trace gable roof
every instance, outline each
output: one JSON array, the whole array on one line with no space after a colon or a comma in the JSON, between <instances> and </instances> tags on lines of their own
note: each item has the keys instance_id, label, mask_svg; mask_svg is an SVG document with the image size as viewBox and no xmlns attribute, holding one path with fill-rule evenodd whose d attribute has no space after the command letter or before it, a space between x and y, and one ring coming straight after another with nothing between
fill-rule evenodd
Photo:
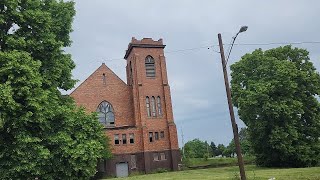
<instances>
[{"instance_id":1,"label":"gable roof","mask_svg":"<svg viewBox=\"0 0 320 180\"><path fill-rule=\"evenodd\" d=\"M98 68L90 75L79 85L70 93L71 96L74 92L78 91L76 90L78 89L85 84L86 84L86 82L98 73L98 72L103 70L104 68L105 70L106 71L112 74L115 79L124 85L127 86L127 84L116 74L104 63L102 63L102 65Z\"/></svg>"}]
</instances>

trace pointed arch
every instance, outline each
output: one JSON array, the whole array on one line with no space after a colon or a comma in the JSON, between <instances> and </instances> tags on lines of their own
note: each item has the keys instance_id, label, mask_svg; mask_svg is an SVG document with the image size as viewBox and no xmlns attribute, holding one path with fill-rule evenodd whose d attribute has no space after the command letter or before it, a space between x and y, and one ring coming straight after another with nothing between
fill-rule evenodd
<instances>
[{"instance_id":1,"label":"pointed arch","mask_svg":"<svg viewBox=\"0 0 320 180\"><path fill-rule=\"evenodd\" d=\"M156 117L156 102L154 101L156 101L154 96L152 96L151 99L151 108L152 116L155 117Z\"/></svg>"},{"instance_id":2,"label":"pointed arch","mask_svg":"<svg viewBox=\"0 0 320 180\"><path fill-rule=\"evenodd\" d=\"M157 98L157 105L158 115L161 116L162 116L162 110L161 103L161 99L159 95Z\"/></svg>"},{"instance_id":3,"label":"pointed arch","mask_svg":"<svg viewBox=\"0 0 320 180\"><path fill-rule=\"evenodd\" d=\"M150 101L150 99L147 95L146 98L146 104L147 112L147 116L150 117L151 115Z\"/></svg>"},{"instance_id":4,"label":"pointed arch","mask_svg":"<svg viewBox=\"0 0 320 180\"><path fill-rule=\"evenodd\" d=\"M111 104L112 103L110 103L106 101L102 101L98 106L97 110L96 111L98 112L99 122L105 125L106 126L113 126L115 125L115 121L114 110Z\"/></svg>"},{"instance_id":5,"label":"pointed arch","mask_svg":"<svg viewBox=\"0 0 320 180\"><path fill-rule=\"evenodd\" d=\"M146 76L149 77L155 77L155 61L153 57L149 55L145 58L145 60Z\"/></svg>"}]
</instances>

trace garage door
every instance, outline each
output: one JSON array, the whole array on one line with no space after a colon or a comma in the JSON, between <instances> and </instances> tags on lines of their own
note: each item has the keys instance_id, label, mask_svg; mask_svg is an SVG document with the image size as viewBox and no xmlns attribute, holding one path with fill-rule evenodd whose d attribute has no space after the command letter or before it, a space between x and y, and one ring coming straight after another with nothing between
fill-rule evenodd
<instances>
[{"instance_id":1,"label":"garage door","mask_svg":"<svg viewBox=\"0 0 320 180\"><path fill-rule=\"evenodd\" d=\"M116 165L116 173L117 177L127 177L128 175L128 163L119 163L117 164Z\"/></svg>"}]
</instances>

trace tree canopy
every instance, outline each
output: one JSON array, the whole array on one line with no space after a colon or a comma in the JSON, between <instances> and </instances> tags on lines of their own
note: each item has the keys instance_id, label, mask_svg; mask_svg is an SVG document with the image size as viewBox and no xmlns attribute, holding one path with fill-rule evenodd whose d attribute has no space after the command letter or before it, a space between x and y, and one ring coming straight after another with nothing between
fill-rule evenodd
<instances>
[{"instance_id":1,"label":"tree canopy","mask_svg":"<svg viewBox=\"0 0 320 180\"><path fill-rule=\"evenodd\" d=\"M63 50L65 46L70 46L71 42L69 35L73 18L75 14L74 3L54 0L1 0L0 5L0 125L0 170L1 178L6 179L87 179L96 173L96 166L100 158L109 158L108 142L101 126L97 120L96 114L86 114L84 110L76 107L72 99L66 96L62 96L58 89L71 89L76 81L72 79L71 71L75 66L70 54L66 54Z\"/></svg>"},{"instance_id":2,"label":"tree canopy","mask_svg":"<svg viewBox=\"0 0 320 180\"><path fill-rule=\"evenodd\" d=\"M317 165L320 159L320 130L320 105L317 99L320 92L320 77L318 73L309 58L307 50L285 46L265 51L258 49L251 53L244 55L240 61L231 66L232 73L231 74L232 96L234 105L238 108L239 115L248 128L250 144L253 149L258 165L269 166L285 166L296 167Z\"/></svg>"},{"instance_id":3,"label":"tree canopy","mask_svg":"<svg viewBox=\"0 0 320 180\"><path fill-rule=\"evenodd\" d=\"M188 158L198 158L209 157L209 153L211 152L211 148L210 148L208 143L206 142L204 142L198 139L194 139L192 140L187 142L184 146L185 156Z\"/></svg>"}]
</instances>

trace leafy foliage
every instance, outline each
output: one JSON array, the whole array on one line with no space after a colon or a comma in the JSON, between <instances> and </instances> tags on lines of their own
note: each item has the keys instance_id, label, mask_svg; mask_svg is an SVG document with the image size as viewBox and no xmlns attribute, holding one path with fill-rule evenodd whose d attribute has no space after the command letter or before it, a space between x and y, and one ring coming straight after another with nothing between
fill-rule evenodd
<instances>
[{"instance_id":1,"label":"leafy foliage","mask_svg":"<svg viewBox=\"0 0 320 180\"><path fill-rule=\"evenodd\" d=\"M320 159L320 105L317 98L320 92L320 77L312 63L310 61L306 50L286 46L264 51L258 49L251 53L243 56L240 61L231 66L232 74L232 93L234 105L239 108L239 115L248 128L249 139L255 155L258 165L269 166L287 166L296 167L317 165Z\"/></svg>"},{"instance_id":2,"label":"leafy foliage","mask_svg":"<svg viewBox=\"0 0 320 180\"><path fill-rule=\"evenodd\" d=\"M226 148L225 145L221 144L218 144L216 154L214 155L219 156L219 155L223 156L224 155L223 152L224 152Z\"/></svg>"},{"instance_id":3,"label":"leafy foliage","mask_svg":"<svg viewBox=\"0 0 320 180\"><path fill-rule=\"evenodd\" d=\"M244 155L250 155L252 154L251 149L250 142L249 140L247 128L241 128L240 132L239 133L239 137L241 149L241 153ZM234 140L233 138L226 148L222 151L222 155L226 157L234 157L236 154L236 150Z\"/></svg>"},{"instance_id":4,"label":"leafy foliage","mask_svg":"<svg viewBox=\"0 0 320 180\"><path fill-rule=\"evenodd\" d=\"M62 96L58 89L71 89L76 81L72 79L71 71L75 66L70 55L63 52L62 48L70 45L69 33L71 32L71 23L75 13L73 3L53 0L1 0L0 5L0 127L0 173L2 179L33 179L37 177L41 179L87 179L96 173L96 166L100 158L108 158L110 155L106 138L102 127L97 120L96 114L87 115L83 109L78 109L70 98Z\"/></svg>"},{"instance_id":5,"label":"leafy foliage","mask_svg":"<svg viewBox=\"0 0 320 180\"><path fill-rule=\"evenodd\" d=\"M209 148L210 148L208 143L206 142L204 142L198 139L193 139L192 141L188 141L185 145L184 148L185 152L185 156L188 158L207 158L209 157L208 152L209 154Z\"/></svg>"},{"instance_id":6,"label":"leafy foliage","mask_svg":"<svg viewBox=\"0 0 320 180\"><path fill-rule=\"evenodd\" d=\"M217 148L214 142L211 142L210 145L211 151L213 156L216 156L217 152Z\"/></svg>"}]
</instances>

